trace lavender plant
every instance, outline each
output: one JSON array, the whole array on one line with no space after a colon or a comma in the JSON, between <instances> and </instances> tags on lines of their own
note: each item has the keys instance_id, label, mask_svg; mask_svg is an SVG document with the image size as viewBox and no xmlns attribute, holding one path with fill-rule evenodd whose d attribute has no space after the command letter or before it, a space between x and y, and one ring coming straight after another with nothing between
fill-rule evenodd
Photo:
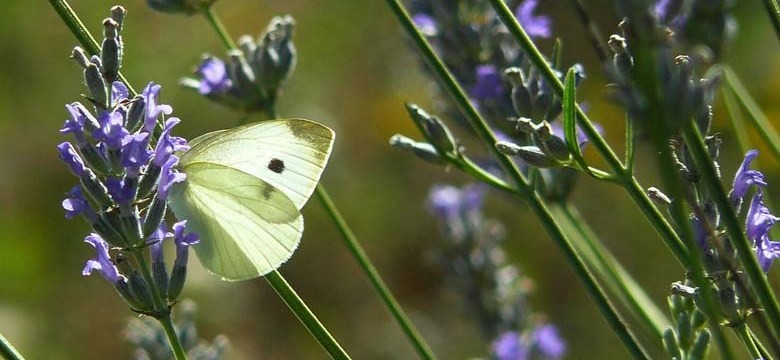
<instances>
[{"instance_id":1,"label":"lavender plant","mask_svg":"<svg viewBox=\"0 0 780 360\"><path fill-rule=\"evenodd\" d=\"M780 305L766 278L775 259L780 258L780 241L772 241L769 231L780 218L772 214L764 199L769 187L766 175L751 167L759 152L749 149L747 135L737 132L745 155L727 192L721 182L720 152L731 149L712 124L717 91L725 77L724 99L732 121L738 125L740 104L779 158L780 138L734 74L721 63L736 30L732 14L733 0L616 0L622 22L608 39L598 38L597 24L585 23L597 51L606 41L612 57L600 53L613 98L626 117L625 156L621 160L577 101L578 85L586 79L582 65L563 66L559 40L547 57L533 41L554 36L552 15L537 13L538 0L507 1L495 0L464 1L412 0L407 8L400 0L386 0L438 83L435 110L441 118L409 103L406 110L424 138L423 142L401 135L391 137L391 145L441 167L458 168L475 181L461 187L438 185L431 189L428 208L439 223L445 241L435 247L450 282L460 292L483 335L489 357L500 360L563 358L567 348L555 325L529 308L527 279L504 253L501 243L512 240L498 222L483 215L483 198L488 192L529 205L632 358L645 359L661 352L674 359L704 359L712 341L723 359L736 358L729 335L738 339L750 359L780 358ZM83 217L93 230L84 240L96 250L83 269L83 276L99 272L134 312L147 317L131 322L125 335L137 348L137 359L220 359L227 341L219 336L212 344L198 343L191 305L185 305L175 327L171 309L178 304L186 277L189 249L201 241L186 220L171 223L166 215L171 192L189 182L179 161L190 144L171 133L181 120L171 116L173 108L159 101L161 86L151 82L138 95L120 73L124 55L123 26L125 10L117 5L103 24L103 42L94 41L64 0L49 0L82 43L71 55L82 69L87 92L84 101L66 105L69 116L60 132L72 138L58 146L59 157L79 180L62 203L67 218ZM180 83L211 100L250 114L258 111L276 119L276 102L297 61L291 16L275 17L257 41L245 36L235 44L213 9L214 0L148 0L150 7L167 13L204 14L226 47L228 60L205 56L194 77ZM681 280L670 285L668 319L581 217L570 196L575 187L586 180L604 181L623 188L679 263ZM435 356L388 289L324 189L317 184L316 192L351 252L421 358L432 360ZM265 278L332 358L348 360L349 356L274 268ZM654 187L641 186L635 175L637 142L649 138L661 179ZM764 0L779 35L780 7L775 0ZM584 154L586 146L602 158L608 170L595 168ZM164 260L164 240L173 240L176 254L172 267ZM0 336L0 353L15 360L22 357ZM465 147L465 137L475 137L488 153ZM582 1L573 1L583 19L590 19ZM269 170L281 174L286 167L270 161Z\"/></svg>"}]
</instances>

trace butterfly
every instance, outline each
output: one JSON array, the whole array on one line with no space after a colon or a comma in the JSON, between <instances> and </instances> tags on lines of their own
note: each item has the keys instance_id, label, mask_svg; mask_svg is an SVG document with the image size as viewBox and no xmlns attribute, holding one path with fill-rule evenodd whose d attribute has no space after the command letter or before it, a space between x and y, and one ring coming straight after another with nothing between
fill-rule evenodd
<instances>
[{"instance_id":1,"label":"butterfly","mask_svg":"<svg viewBox=\"0 0 780 360\"><path fill-rule=\"evenodd\" d=\"M335 135L328 127L312 121L301 119L281 119L245 125L236 128L207 133L190 141L190 149L181 154L179 168L187 177L186 181L173 186L167 202L179 220L187 220L187 227L198 234L202 240L193 247L202 265L211 272L229 281L245 280L261 276L276 269L289 259L299 245L304 226L300 211L313 192L330 155Z\"/></svg>"}]
</instances>

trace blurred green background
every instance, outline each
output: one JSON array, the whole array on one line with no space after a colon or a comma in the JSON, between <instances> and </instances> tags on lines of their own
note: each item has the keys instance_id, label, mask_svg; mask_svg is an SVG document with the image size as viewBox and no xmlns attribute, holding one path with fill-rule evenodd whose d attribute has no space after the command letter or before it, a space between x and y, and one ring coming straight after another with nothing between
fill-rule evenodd
<instances>
[{"instance_id":1,"label":"blurred green background","mask_svg":"<svg viewBox=\"0 0 780 360\"><path fill-rule=\"evenodd\" d=\"M389 148L386 140L397 132L418 136L402 105L409 100L431 108L432 83L421 71L417 57L383 1L337 0L222 0L215 5L233 36L259 33L273 15L289 13L297 19L298 66L277 108L282 116L312 118L333 127L338 134L334 154L322 180L396 295L442 359L464 359L484 355L488 347L462 306L460 295L444 286L442 273L430 252L442 241L423 203L433 183L463 183L465 179L454 171L444 172ZM64 104L78 99L83 91L80 69L68 56L76 41L44 1L3 0L0 15L0 217L0 330L30 359L130 359L132 348L120 335L131 313L99 276L83 278L79 271L94 251L81 241L88 230L83 221L65 221L59 203L75 181L56 157L55 146L64 139L57 131L66 117ZM281 271L355 359L413 359L415 355L353 261L316 200L304 210L307 226L301 248ZM215 129L233 126L242 115L178 88L177 79L190 74L204 52L223 56L219 41L202 17L166 16L149 10L142 1L73 0L72 4L89 28L97 34L111 4L119 3L130 10L125 25L126 56L123 71L137 89L152 79L163 85L162 101L174 105L174 114L185 121L176 129L188 138ZM534 217L523 207L494 195L489 199L488 215L506 223L508 254L535 283L534 308L560 327L573 359L625 358L626 354ZM226 333L232 343L225 359L323 359L327 357L263 280L227 284L205 273L195 259L184 295L199 305L198 326L204 338ZM664 304L669 284L684 275L627 196L616 187L581 178L574 199L597 232L660 304ZM773 119L780 115L777 44L760 3L743 1L736 10L741 30L730 51L729 60ZM590 75L579 97L591 104L593 118L605 125L609 142L622 149L622 115L605 98L603 77L572 10L557 2L544 2L540 11L553 15L555 32L565 40L565 63L583 62ZM725 134L723 173L730 178L741 155L722 117L716 123ZM590 1L604 33L612 33L618 22L609 1ZM652 158L643 147L639 164L643 185L654 185ZM777 163L767 152L758 161L772 183L778 183ZM540 43L548 51L550 42Z\"/></svg>"}]
</instances>

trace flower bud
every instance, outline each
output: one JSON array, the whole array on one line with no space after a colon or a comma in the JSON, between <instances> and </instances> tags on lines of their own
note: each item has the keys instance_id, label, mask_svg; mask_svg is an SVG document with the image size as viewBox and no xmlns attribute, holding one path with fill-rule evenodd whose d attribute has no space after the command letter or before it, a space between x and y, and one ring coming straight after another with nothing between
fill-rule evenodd
<instances>
[{"instance_id":1,"label":"flower bud","mask_svg":"<svg viewBox=\"0 0 780 360\"><path fill-rule=\"evenodd\" d=\"M653 200L658 203L662 205L670 205L672 202L670 198L668 196L658 189L654 187L651 187L646 190L647 195Z\"/></svg>"},{"instance_id":2,"label":"flower bud","mask_svg":"<svg viewBox=\"0 0 780 360\"><path fill-rule=\"evenodd\" d=\"M688 359L704 359L708 348L710 337L709 330L705 328L700 331L693 345L690 350Z\"/></svg>"},{"instance_id":3,"label":"flower bud","mask_svg":"<svg viewBox=\"0 0 780 360\"><path fill-rule=\"evenodd\" d=\"M412 104L407 104L406 107L410 116L420 127L423 131L426 138L434 147L447 154L454 155L457 151L456 140L450 131L441 120L430 115L416 105Z\"/></svg>"},{"instance_id":4,"label":"flower bud","mask_svg":"<svg viewBox=\"0 0 780 360\"><path fill-rule=\"evenodd\" d=\"M399 134L392 136L389 142L392 147L402 150L410 152L422 160L439 165L445 164L446 162L431 144L421 142L417 142L409 138Z\"/></svg>"},{"instance_id":5,"label":"flower bud","mask_svg":"<svg viewBox=\"0 0 780 360\"><path fill-rule=\"evenodd\" d=\"M133 271L129 278L129 284L130 292L135 299L137 299L138 307L136 310L145 311L150 311L154 310L154 304L152 295L149 286L138 271Z\"/></svg>"},{"instance_id":6,"label":"flower bud","mask_svg":"<svg viewBox=\"0 0 780 360\"><path fill-rule=\"evenodd\" d=\"M164 262L161 261L157 262L152 262L152 273L154 280L156 286L158 290L163 298L167 298L167 296L169 285L168 271Z\"/></svg>"},{"instance_id":7,"label":"flower bud","mask_svg":"<svg viewBox=\"0 0 780 360\"><path fill-rule=\"evenodd\" d=\"M143 238L147 238L155 232L159 228L163 218L166 212L166 201L155 197L152 201L143 224Z\"/></svg>"},{"instance_id":8,"label":"flower bud","mask_svg":"<svg viewBox=\"0 0 780 360\"><path fill-rule=\"evenodd\" d=\"M174 302L179 297L183 289L183 286L185 282L187 273L187 267L183 265L179 264L175 264L172 271L168 288L168 302Z\"/></svg>"},{"instance_id":9,"label":"flower bud","mask_svg":"<svg viewBox=\"0 0 780 360\"><path fill-rule=\"evenodd\" d=\"M679 346L676 339L674 332L670 327L664 331L663 336L663 344L666 351L670 358L675 359L682 359L682 354Z\"/></svg>"},{"instance_id":10,"label":"flower bud","mask_svg":"<svg viewBox=\"0 0 780 360\"><path fill-rule=\"evenodd\" d=\"M677 337L678 343L681 349L689 349L692 344L693 340L693 333L689 316L687 312L680 312L675 321L677 326Z\"/></svg>"},{"instance_id":11,"label":"flower bud","mask_svg":"<svg viewBox=\"0 0 780 360\"><path fill-rule=\"evenodd\" d=\"M535 146L520 146L511 142L501 141L495 144L497 150L506 155L521 157L524 161L531 165L543 168L556 167L562 165L558 161L550 157L539 148Z\"/></svg>"},{"instance_id":12,"label":"flower bud","mask_svg":"<svg viewBox=\"0 0 780 360\"><path fill-rule=\"evenodd\" d=\"M114 204L110 196L106 187L90 169L87 169L80 177L81 184L86 193L94 202L103 207L110 207Z\"/></svg>"},{"instance_id":13,"label":"flower bud","mask_svg":"<svg viewBox=\"0 0 780 360\"><path fill-rule=\"evenodd\" d=\"M130 306L132 308L139 311L143 309L145 305L141 302L136 297L132 291L129 284L127 280L123 278L118 281L114 284L115 289L119 294Z\"/></svg>"},{"instance_id":14,"label":"flower bud","mask_svg":"<svg viewBox=\"0 0 780 360\"><path fill-rule=\"evenodd\" d=\"M110 18L103 21L104 29L104 35L105 37L102 44L101 53L102 70L105 80L110 83L116 80L121 66L121 62L123 54L123 50L119 38L119 24Z\"/></svg>"}]
</instances>

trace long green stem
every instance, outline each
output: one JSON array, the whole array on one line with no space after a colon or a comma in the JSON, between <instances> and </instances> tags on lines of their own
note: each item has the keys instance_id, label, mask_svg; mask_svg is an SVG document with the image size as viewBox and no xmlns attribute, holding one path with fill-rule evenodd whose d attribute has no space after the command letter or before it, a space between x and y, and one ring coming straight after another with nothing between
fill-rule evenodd
<instances>
[{"instance_id":1,"label":"long green stem","mask_svg":"<svg viewBox=\"0 0 780 360\"><path fill-rule=\"evenodd\" d=\"M172 321L170 313L167 313L166 315L158 319L158 320L165 332L169 342L173 350L175 358L178 360L187 360L186 354L182 346L178 337Z\"/></svg>"},{"instance_id":2,"label":"long green stem","mask_svg":"<svg viewBox=\"0 0 780 360\"><path fill-rule=\"evenodd\" d=\"M510 158L498 152L495 147L490 146L491 150L496 156L502 166L517 184L520 192L528 202L531 207L554 242L563 253L567 261L574 269L575 273L604 316L611 327L616 333L632 356L639 359L647 359L648 357L636 338L610 302L569 241L555 221L541 198L528 184L527 180ZM412 39L420 51L422 56L446 91L451 95L482 141L487 144L495 144L497 140L493 132L471 103L458 83L424 37L416 28L411 18L399 0L387 0L388 5L407 33Z\"/></svg>"},{"instance_id":3,"label":"long green stem","mask_svg":"<svg viewBox=\"0 0 780 360\"><path fill-rule=\"evenodd\" d=\"M608 287L634 315L645 328L660 341L665 330L671 323L662 312L620 263L600 241L593 231L572 204L564 203L550 206L550 210L561 223L573 229L579 236L575 236L573 242L583 256Z\"/></svg>"},{"instance_id":4,"label":"long green stem","mask_svg":"<svg viewBox=\"0 0 780 360\"><path fill-rule=\"evenodd\" d=\"M703 175L701 181L707 184L714 198L726 227L727 233L731 242L737 248L737 254L756 293L759 303L768 319L773 331L772 336L778 337L780 333L780 307L775 296L770 287L765 275L760 267L749 242L742 229L742 225L738 219L729 199L719 180L717 171L709 157L706 146L694 124L690 123L684 127L684 136L696 163Z\"/></svg>"},{"instance_id":5,"label":"long green stem","mask_svg":"<svg viewBox=\"0 0 780 360\"><path fill-rule=\"evenodd\" d=\"M351 359L345 351L327 330L315 315L307 306L294 290L278 271L273 271L263 276L266 280L294 314L330 356L333 360L340 360Z\"/></svg>"},{"instance_id":6,"label":"long green stem","mask_svg":"<svg viewBox=\"0 0 780 360\"><path fill-rule=\"evenodd\" d=\"M67 0L49 0L50 4L68 27L79 42L90 55L100 55L100 46L98 43L84 25L70 5ZM131 96L135 96L137 93L120 71L118 78L126 85Z\"/></svg>"},{"instance_id":7,"label":"long green stem","mask_svg":"<svg viewBox=\"0 0 780 360\"><path fill-rule=\"evenodd\" d=\"M236 50L237 46L229 34L229 33L213 9L213 6L211 6L202 11L207 20L214 30L217 33L225 48L229 50Z\"/></svg>"},{"instance_id":8,"label":"long green stem","mask_svg":"<svg viewBox=\"0 0 780 360\"><path fill-rule=\"evenodd\" d=\"M6 360L24 360L24 358L12 345L1 333L0 336L0 355Z\"/></svg>"},{"instance_id":9,"label":"long green stem","mask_svg":"<svg viewBox=\"0 0 780 360\"><path fill-rule=\"evenodd\" d=\"M354 257L387 308L413 346L420 357L427 360L432 360L436 358L430 347L413 324L397 300L381 277L373 264L330 197L323 184L317 184L316 193L327 213L341 234L349 251ZM236 46L227 30L223 25L215 11L210 7L204 14L221 39L227 50L237 50ZM278 117L272 100L267 106L266 113L270 119Z\"/></svg>"},{"instance_id":10,"label":"long green stem","mask_svg":"<svg viewBox=\"0 0 780 360\"><path fill-rule=\"evenodd\" d=\"M733 329L747 350L751 357L751 359L762 359L763 357L752 337L750 335L747 329L747 326L743 323Z\"/></svg>"},{"instance_id":11,"label":"long green stem","mask_svg":"<svg viewBox=\"0 0 780 360\"><path fill-rule=\"evenodd\" d=\"M690 264L688 252L680 237L654 205L633 175L623 164L579 106L576 108L578 124L585 133L593 147L604 159L614 174L621 174L622 184L624 188L649 221L679 262L687 269ZM519 23L512 12L502 0L490 0L491 4L505 25L514 36L533 64L558 96L563 97L564 85L558 77L555 72Z\"/></svg>"},{"instance_id":12,"label":"long green stem","mask_svg":"<svg viewBox=\"0 0 780 360\"><path fill-rule=\"evenodd\" d=\"M766 9L771 21L777 37L780 41L780 5L777 0L763 0Z\"/></svg>"},{"instance_id":13,"label":"long green stem","mask_svg":"<svg viewBox=\"0 0 780 360\"><path fill-rule=\"evenodd\" d=\"M322 185L318 185L316 189L316 194L318 198L338 229L348 248L366 274L374 288L393 316L399 324L407 337L413 344L420 357L426 359L434 359L435 356L429 346L412 323L379 274L331 199L330 196Z\"/></svg>"}]
</instances>

